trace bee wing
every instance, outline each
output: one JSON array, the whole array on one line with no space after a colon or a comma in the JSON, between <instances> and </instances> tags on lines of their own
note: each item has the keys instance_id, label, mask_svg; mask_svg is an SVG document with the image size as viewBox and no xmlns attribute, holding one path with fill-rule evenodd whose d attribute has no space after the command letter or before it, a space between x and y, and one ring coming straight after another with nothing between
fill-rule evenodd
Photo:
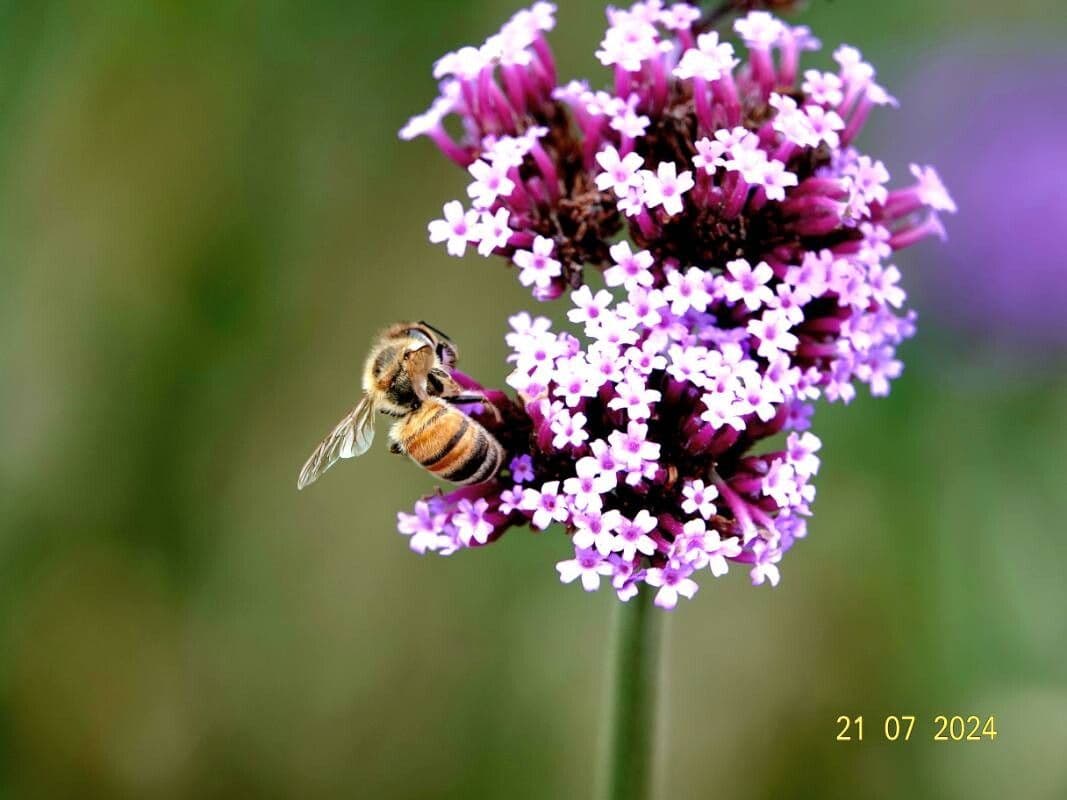
<instances>
[{"instance_id":1,"label":"bee wing","mask_svg":"<svg viewBox=\"0 0 1067 800\"><path fill-rule=\"evenodd\" d=\"M297 486L299 490L315 481L339 459L346 459L361 455L369 449L374 437L374 405L369 396L365 395L357 406L344 418L318 446L304 465L300 473Z\"/></svg>"}]
</instances>

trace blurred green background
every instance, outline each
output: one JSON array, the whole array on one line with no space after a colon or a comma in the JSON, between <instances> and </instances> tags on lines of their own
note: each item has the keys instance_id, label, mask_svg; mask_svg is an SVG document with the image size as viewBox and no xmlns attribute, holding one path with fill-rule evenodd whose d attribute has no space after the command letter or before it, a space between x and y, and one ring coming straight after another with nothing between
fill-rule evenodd
<instances>
[{"instance_id":1,"label":"blurred green background","mask_svg":"<svg viewBox=\"0 0 1067 800\"><path fill-rule=\"evenodd\" d=\"M356 398L363 351L373 331L398 318L429 318L459 341L467 370L490 384L502 383L506 316L533 303L500 263L451 259L425 241L425 222L462 189L462 177L424 141L403 145L395 131L432 98L431 62L442 52L490 34L518 5L494 1L0 2L0 797L7 798L575 798L587 796L595 772L612 596L559 585L553 565L568 549L563 536L512 532L499 545L447 559L415 556L395 530L395 517L434 481L381 447L298 495L294 479L309 450ZM920 336L905 347L906 372L889 399L819 408L825 459L811 535L787 556L779 589L750 588L742 570L711 583L669 618L661 777L663 798L1059 798L1067 796L1066 472L1067 392L1063 357L1049 346L994 344L945 322L923 291L922 273L938 269L947 249L928 242L899 259L920 314ZM983 58L1062 48L1067 25L1059 0L815 0L804 17L830 49L842 40L861 46L904 108L876 115L863 141L903 183L908 159L926 161L958 105L934 103L912 114L908 91L925 83L924 66L949 47ZM566 1L553 40L564 77L606 78L591 54L603 30L602 4ZM932 743L934 714L997 715L995 743ZM910 743L880 740L886 713L920 717ZM837 716L865 715L864 743L836 743ZM947 222L951 236L969 236L966 207ZM976 159L972 169L1010 176L1010 165Z\"/></svg>"}]
</instances>

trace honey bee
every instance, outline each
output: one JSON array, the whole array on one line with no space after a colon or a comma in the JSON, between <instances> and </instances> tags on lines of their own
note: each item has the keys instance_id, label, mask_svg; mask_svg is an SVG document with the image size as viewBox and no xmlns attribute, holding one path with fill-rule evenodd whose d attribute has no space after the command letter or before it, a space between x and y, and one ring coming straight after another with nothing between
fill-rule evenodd
<instances>
[{"instance_id":1,"label":"honey bee","mask_svg":"<svg viewBox=\"0 0 1067 800\"><path fill-rule=\"evenodd\" d=\"M398 418L390 430L391 452L407 455L435 476L457 484L476 484L491 479L500 468L505 455L504 448L484 426L454 404L485 402L489 412L498 413L483 394L465 391L451 376L450 371L459 356L456 348L445 334L425 322L405 322L392 325L380 334L366 359L363 375L364 394L358 405L343 418L312 454L300 472L297 488L301 489L315 481L338 460L360 456L368 450L374 438L374 411Z\"/></svg>"}]
</instances>

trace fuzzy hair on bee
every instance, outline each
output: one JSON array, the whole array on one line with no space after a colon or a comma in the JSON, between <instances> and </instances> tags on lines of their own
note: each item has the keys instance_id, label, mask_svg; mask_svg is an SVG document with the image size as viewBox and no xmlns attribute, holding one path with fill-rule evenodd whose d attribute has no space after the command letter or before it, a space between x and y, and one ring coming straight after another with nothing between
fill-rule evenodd
<instances>
[{"instance_id":1,"label":"fuzzy hair on bee","mask_svg":"<svg viewBox=\"0 0 1067 800\"><path fill-rule=\"evenodd\" d=\"M375 340L365 361L362 379L364 394L360 401L319 444L300 472L297 487L301 489L315 481L338 460L356 457L366 452L373 442L375 411L397 418L390 432L392 453L405 453L431 474L456 484L475 484L491 479L499 470L505 455L503 447L483 425L462 410L456 405L482 402L491 413L496 410L482 394L466 391L452 378L451 371L458 359L458 351L447 335L426 322L399 322L386 328Z\"/></svg>"}]
</instances>

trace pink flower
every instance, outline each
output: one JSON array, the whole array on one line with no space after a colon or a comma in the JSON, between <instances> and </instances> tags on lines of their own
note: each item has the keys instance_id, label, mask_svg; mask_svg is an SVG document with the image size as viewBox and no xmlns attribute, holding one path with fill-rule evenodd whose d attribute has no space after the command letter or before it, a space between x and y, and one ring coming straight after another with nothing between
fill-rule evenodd
<instances>
[{"instance_id":1,"label":"pink flower","mask_svg":"<svg viewBox=\"0 0 1067 800\"><path fill-rule=\"evenodd\" d=\"M576 448L588 439L588 434L584 427L587 421L584 413L578 412L572 415L564 409L554 415L550 426L554 436L552 442L553 447L560 449Z\"/></svg>"},{"instance_id":2,"label":"pink flower","mask_svg":"<svg viewBox=\"0 0 1067 800\"><path fill-rule=\"evenodd\" d=\"M615 553L608 557L613 566L612 586L616 589L616 594L620 601L627 602L639 592L639 583L643 580L644 574L643 570L638 570L632 561L625 560Z\"/></svg>"},{"instance_id":3,"label":"pink flower","mask_svg":"<svg viewBox=\"0 0 1067 800\"><path fill-rule=\"evenodd\" d=\"M703 388L708 382L708 352L706 348L698 347L685 347L673 343L668 350L669 362L666 368L667 373L678 382L684 383L688 382Z\"/></svg>"},{"instance_id":4,"label":"pink flower","mask_svg":"<svg viewBox=\"0 0 1067 800\"><path fill-rule=\"evenodd\" d=\"M654 278L650 270L654 262L653 256L649 252L644 250L633 253L628 242L622 241L612 246L609 252L615 264L604 272L605 283L612 287L622 285L629 292L633 292L639 287L652 287Z\"/></svg>"},{"instance_id":5,"label":"pink flower","mask_svg":"<svg viewBox=\"0 0 1067 800\"><path fill-rule=\"evenodd\" d=\"M644 135L651 121L648 116L638 113L635 106L635 102L628 102L620 108L610 119L610 127L624 137L631 139L635 139ZM636 97L632 99L636 102Z\"/></svg>"},{"instance_id":6,"label":"pink flower","mask_svg":"<svg viewBox=\"0 0 1067 800\"><path fill-rule=\"evenodd\" d=\"M884 164L880 161L876 161L865 155L861 155L853 162L845 166L842 171L844 175L849 176L852 180L852 185L866 203L876 203L885 204L888 197L888 190L885 185L889 181L890 175Z\"/></svg>"},{"instance_id":7,"label":"pink flower","mask_svg":"<svg viewBox=\"0 0 1067 800\"><path fill-rule=\"evenodd\" d=\"M773 271L767 263L761 262L754 268L745 259L737 259L727 263L726 268L731 279L726 281L723 286L725 298L732 303L743 302L750 311L754 311L771 302L775 296L767 284L773 276Z\"/></svg>"},{"instance_id":8,"label":"pink flower","mask_svg":"<svg viewBox=\"0 0 1067 800\"><path fill-rule=\"evenodd\" d=\"M612 552L615 542L615 532L621 520L621 512L614 510L601 513L599 509L589 509L577 515L575 520L576 530L572 537L573 544L579 548L595 548L603 557Z\"/></svg>"},{"instance_id":9,"label":"pink flower","mask_svg":"<svg viewBox=\"0 0 1067 800\"><path fill-rule=\"evenodd\" d=\"M660 445L647 439L648 426L643 423L632 421L628 423L627 432L615 431L609 436L613 456L620 465L629 472L641 472L645 462L654 462L658 459L660 452Z\"/></svg>"},{"instance_id":10,"label":"pink flower","mask_svg":"<svg viewBox=\"0 0 1067 800\"><path fill-rule=\"evenodd\" d=\"M671 313L677 316L684 314L687 310L705 311L711 299L711 295L706 288L706 272L695 267L691 267L684 274L679 271L672 271L667 275L668 285L663 291L664 298L671 303Z\"/></svg>"},{"instance_id":11,"label":"pink flower","mask_svg":"<svg viewBox=\"0 0 1067 800\"><path fill-rule=\"evenodd\" d=\"M646 207L653 208L661 206L668 215L675 215L681 213L683 209L682 196L695 186L691 171L685 171L679 175L674 162L661 162L655 173L645 170L641 172L644 192L643 200Z\"/></svg>"},{"instance_id":12,"label":"pink flower","mask_svg":"<svg viewBox=\"0 0 1067 800\"><path fill-rule=\"evenodd\" d=\"M666 358L651 347L647 349L631 345L623 354L628 364L640 374L646 376L657 370L664 370L668 364Z\"/></svg>"},{"instance_id":13,"label":"pink flower","mask_svg":"<svg viewBox=\"0 0 1067 800\"><path fill-rule=\"evenodd\" d=\"M662 395L659 391L647 388L643 378L635 373L614 388L618 395L609 401L608 406L613 409L625 409L630 419L638 421L648 420L652 413L652 405L660 400Z\"/></svg>"},{"instance_id":14,"label":"pink flower","mask_svg":"<svg viewBox=\"0 0 1067 800\"><path fill-rule=\"evenodd\" d=\"M921 201L926 205L936 210L955 213L957 208L935 169L929 166L922 166L915 164L910 164L910 170L918 182L916 188L917 193Z\"/></svg>"},{"instance_id":15,"label":"pink flower","mask_svg":"<svg viewBox=\"0 0 1067 800\"><path fill-rule=\"evenodd\" d=\"M709 82L717 81L729 74L739 62L734 56L734 50L731 44L719 41L717 32L709 32L698 37L698 47L686 50L673 74L680 79L688 79L697 78Z\"/></svg>"},{"instance_id":16,"label":"pink flower","mask_svg":"<svg viewBox=\"0 0 1067 800\"><path fill-rule=\"evenodd\" d=\"M728 573L728 559L734 559L742 553L742 544L735 538L722 539L719 533L713 530L707 530L703 538L703 546L707 561L707 566L715 577L720 577Z\"/></svg>"},{"instance_id":17,"label":"pink flower","mask_svg":"<svg viewBox=\"0 0 1067 800\"><path fill-rule=\"evenodd\" d=\"M512 459L509 466L512 478L517 483L526 483L532 481L535 476L532 459L529 454L522 454Z\"/></svg>"},{"instance_id":18,"label":"pink flower","mask_svg":"<svg viewBox=\"0 0 1067 800\"><path fill-rule=\"evenodd\" d=\"M802 85L802 90L811 100L824 106L837 107L843 101L842 81L838 76L832 73L809 69L804 72L804 81Z\"/></svg>"},{"instance_id":19,"label":"pink flower","mask_svg":"<svg viewBox=\"0 0 1067 800\"><path fill-rule=\"evenodd\" d=\"M468 80L475 78L487 64L486 55L478 48L467 46L455 52L444 54L434 65L433 76L439 79L452 76Z\"/></svg>"},{"instance_id":20,"label":"pink flower","mask_svg":"<svg viewBox=\"0 0 1067 800\"><path fill-rule=\"evenodd\" d=\"M625 12L616 12L615 19L596 54L603 66L617 66L628 72L636 72L640 70L643 62L657 56L659 52L657 32L655 26L646 21Z\"/></svg>"},{"instance_id":21,"label":"pink flower","mask_svg":"<svg viewBox=\"0 0 1067 800\"><path fill-rule=\"evenodd\" d=\"M794 468L783 460L777 459L772 464L762 482L761 487L763 494L771 498L781 507L788 507L794 504L794 499L797 495L799 490L796 481L796 476Z\"/></svg>"},{"instance_id":22,"label":"pink flower","mask_svg":"<svg viewBox=\"0 0 1067 800\"><path fill-rule=\"evenodd\" d=\"M588 286L582 286L571 295L571 299L576 308L569 310L567 316L573 323L593 323L600 319L611 303L613 298L609 292L601 290L594 295Z\"/></svg>"},{"instance_id":23,"label":"pink flower","mask_svg":"<svg viewBox=\"0 0 1067 800\"><path fill-rule=\"evenodd\" d=\"M603 495L615 488L617 484L617 474L612 471L604 471L595 457L587 456L578 460L575 466L576 477L568 478L563 484L564 493L573 498L575 507L583 510L592 508L599 511L603 504Z\"/></svg>"},{"instance_id":24,"label":"pink flower","mask_svg":"<svg viewBox=\"0 0 1067 800\"><path fill-rule=\"evenodd\" d=\"M523 494L523 488L519 485L515 485L510 489L506 489L500 493L500 504L498 509L501 514L508 515L521 509Z\"/></svg>"},{"instance_id":25,"label":"pink flower","mask_svg":"<svg viewBox=\"0 0 1067 800\"><path fill-rule=\"evenodd\" d=\"M596 157L597 162L604 171L596 176L595 182L598 189L605 191L610 189L620 196L625 195L629 189L638 187L640 183L637 173L643 165L643 160L639 154L631 152L621 158L615 146L609 145L598 153Z\"/></svg>"},{"instance_id":26,"label":"pink flower","mask_svg":"<svg viewBox=\"0 0 1067 800\"><path fill-rule=\"evenodd\" d=\"M780 390L772 384L765 382L758 376L752 376L746 375L742 382L743 386L739 394L739 401L747 407L746 413L755 413L760 420L768 423L776 414L775 404L784 399Z\"/></svg>"},{"instance_id":27,"label":"pink flower","mask_svg":"<svg viewBox=\"0 0 1067 800\"><path fill-rule=\"evenodd\" d=\"M821 440L809 431L802 434L792 433L787 437L787 453L789 462L800 477L811 478L817 473L820 462L819 458L815 455L821 448Z\"/></svg>"},{"instance_id":28,"label":"pink flower","mask_svg":"<svg viewBox=\"0 0 1067 800\"><path fill-rule=\"evenodd\" d=\"M601 576L608 576L613 574L613 567L595 549L576 549L574 559L559 562L556 566L558 572L563 583L570 583L580 577L583 588L587 591L594 591L599 588Z\"/></svg>"},{"instance_id":29,"label":"pink flower","mask_svg":"<svg viewBox=\"0 0 1067 800\"><path fill-rule=\"evenodd\" d=\"M726 161L723 157L727 150L721 143L704 137L695 143L697 154L693 156L693 166L712 176L719 167L725 166Z\"/></svg>"},{"instance_id":30,"label":"pink flower","mask_svg":"<svg viewBox=\"0 0 1067 800\"><path fill-rule=\"evenodd\" d=\"M750 571L750 577L753 585L761 585L768 580L772 586L777 586L780 580L780 574L777 564L781 559L781 552L764 542L758 540L753 543L752 547L757 559Z\"/></svg>"},{"instance_id":31,"label":"pink flower","mask_svg":"<svg viewBox=\"0 0 1067 800\"><path fill-rule=\"evenodd\" d=\"M600 342L618 347L635 344L641 336L633 327L628 319L619 313L604 313L593 323L586 323L586 334L599 340Z\"/></svg>"},{"instance_id":32,"label":"pink flower","mask_svg":"<svg viewBox=\"0 0 1067 800\"><path fill-rule=\"evenodd\" d=\"M671 561L661 568L650 568L647 572L645 580L649 585L659 588L654 601L657 606L667 609L673 609L676 605L680 596L691 600L699 586L688 577L693 571L692 567L680 561Z\"/></svg>"},{"instance_id":33,"label":"pink flower","mask_svg":"<svg viewBox=\"0 0 1067 800\"><path fill-rule=\"evenodd\" d=\"M501 165L488 163L479 159L472 163L468 170L475 179L468 187L468 193L476 208L489 208L498 197L510 195L515 188L515 183L507 176L507 168Z\"/></svg>"},{"instance_id":34,"label":"pink flower","mask_svg":"<svg viewBox=\"0 0 1067 800\"><path fill-rule=\"evenodd\" d=\"M875 72L872 66L864 61L860 52L857 48L843 44L834 52L833 57L840 67L840 74L842 81L852 89L858 87L862 88L873 79Z\"/></svg>"},{"instance_id":35,"label":"pink flower","mask_svg":"<svg viewBox=\"0 0 1067 800\"><path fill-rule=\"evenodd\" d=\"M438 97L428 110L421 114L411 117L405 126L399 131L399 138L405 141L410 141L418 137L429 135L438 131L444 118L454 110L454 103L452 99L444 97Z\"/></svg>"},{"instance_id":36,"label":"pink flower","mask_svg":"<svg viewBox=\"0 0 1067 800\"><path fill-rule=\"evenodd\" d=\"M902 275L895 265L884 266L876 263L867 270L867 280L870 286L870 295L877 302L897 308L902 306L906 298L905 291L898 285Z\"/></svg>"},{"instance_id":37,"label":"pink flower","mask_svg":"<svg viewBox=\"0 0 1067 800\"><path fill-rule=\"evenodd\" d=\"M713 501L718 497L718 490L713 486L705 486L704 481L700 478L686 481L683 487L682 494L685 499L681 505L682 510L688 514L697 513L706 520L716 514L716 507Z\"/></svg>"},{"instance_id":38,"label":"pink flower","mask_svg":"<svg viewBox=\"0 0 1067 800\"><path fill-rule=\"evenodd\" d=\"M830 148L837 148L840 144L839 132L845 128L845 123L835 111L826 111L823 107L816 105L808 105L805 110L810 127L817 142L825 142Z\"/></svg>"},{"instance_id":39,"label":"pink flower","mask_svg":"<svg viewBox=\"0 0 1067 800\"><path fill-rule=\"evenodd\" d=\"M784 164L776 160L770 160L764 166L760 182L764 188L768 199L780 201L785 199L785 189L798 185L798 179L795 173L787 171Z\"/></svg>"},{"instance_id":40,"label":"pink flower","mask_svg":"<svg viewBox=\"0 0 1067 800\"><path fill-rule=\"evenodd\" d=\"M758 354L769 359L774 359L780 351L794 352L799 342L798 337L789 332L791 326L786 318L781 312L772 309L765 311L760 319L753 319L748 323L747 330L759 340Z\"/></svg>"},{"instance_id":41,"label":"pink flower","mask_svg":"<svg viewBox=\"0 0 1067 800\"><path fill-rule=\"evenodd\" d=\"M766 11L753 11L744 17L735 21L734 28L749 48L756 49L768 49L777 44L787 32L784 24Z\"/></svg>"},{"instance_id":42,"label":"pink flower","mask_svg":"<svg viewBox=\"0 0 1067 800\"><path fill-rule=\"evenodd\" d=\"M521 270L519 278L521 283L525 286L534 285L541 288L547 287L551 282L552 278L560 276L562 272L562 264L551 257L555 247L552 240L538 235L534 241L532 251L520 250L515 253L513 261Z\"/></svg>"},{"instance_id":43,"label":"pink flower","mask_svg":"<svg viewBox=\"0 0 1067 800\"><path fill-rule=\"evenodd\" d=\"M656 550L655 541L648 535L657 528L658 522L647 510L642 509L631 519L621 517L616 528L616 534L613 549L619 552L625 561L633 561L638 552L647 556L653 555Z\"/></svg>"},{"instance_id":44,"label":"pink flower","mask_svg":"<svg viewBox=\"0 0 1067 800\"><path fill-rule=\"evenodd\" d=\"M664 27L675 31L689 30L702 14L699 9L688 3L678 2L659 13L658 20Z\"/></svg>"},{"instance_id":45,"label":"pink flower","mask_svg":"<svg viewBox=\"0 0 1067 800\"><path fill-rule=\"evenodd\" d=\"M478 241L478 232L479 213L474 209L464 212L462 205L459 201L450 201L443 206L444 218L430 222L428 228L431 243L437 243L446 242L446 249L449 254L456 257L461 257L465 252L467 243Z\"/></svg>"},{"instance_id":46,"label":"pink flower","mask_svg":"<svg viewBox=\"0 0 1067 800\"><path fill-rule=\"evenodd\" d=\"M469 546L474 542L485 544L493 530L493 525L484 518L489 504L484 498L479 498L472 502L467 499L460 499L456 512L452 515L452 521L455 526L464 545Z\"/></svg>"},{"instance_id":47,"label":"pink flower","mask_svg":"<svg viewBox=\"0 0 1067 800\"><path fill-rule=\"evenodd\" d=\"M508 223L510 212L505 208L499 208L494 214L487 211L482 211L478 227L477 236L480 240L478 244L478 253L484 257L491 255L495 250L507 247L510 238L513 232Z\"/></svg>"},{"instance_id":48,"label":"pink flower","mask_svg":"<svg viewBox=\"0 0 1067 800\"><path fill-rule=\"evenodd\" d=\"M622 365L619 359L619 348L612 344L598 342L589 349L589 364L590 372L597 376L598 385L609 382L621 380L623 374Z\"/></svg>"},{"instance_id":49,"label":"pink flower","mask_svg":"<svg viewBox=\"0 0 1067 800\"><path fill-rule=\"evenodd\" d=\"M623 469L623 464L616 458L614 453L609 444L602 440L595 440L590 445L590 449L602 472L607 473L617 473Z\"/></svg>"},{"instance_id":50,"label":"pink flower","mask_svg":"<svg viewBox=\"0 0 1067 800\"><path fill-rule=\"evenodd\" d=\"M443 535L446 522L446 515L435 510L430 503L420 500L415 505L413 514L407 514L402 512L398 514L398 529L400 533L411 537L409 544L412 550L420 554L430 551L437 550L448 543L448 537Z\"/></svg>"},{"instance_id":51,"label":"pink flower","mask_svg":"<svg viewBox=\"0 0 1067 800\"><path fill-rule=\"evenodd\" d=\"M801 109L793 98L773 93L769 97L769 105L777 111L772 123L774 130L780 133L790 142L801 147L815 147L819 142L808 115Z\"/></svg>"},{"instance_id":52,"label":"pink flower","mask_svg":"<svg viewBox=\"0 0 1067 800\"><path fill-rule=\"evenodd\" d=\"M565 367L560 366L557 371L554 394L564 400L566 406L573 408L581 404L583 399L595 397L601 384L598 374L580 357L576 357L567 360Z\"/></svg>"},{"instance_id":53,"label":"pink flower","mask_svg":"<svg viewBox=\"0 0 1067 800\"><path fill-rule=\"evenodd\" d=\"M563 522L567 520L569 515L568 508L559 494L559 481L552 481L544 484L539 491L535 489L524 489L521 508L526 511L533 512L531 522L534 527L543 530L554 522Z\"/></svg>"}]
</instances>

